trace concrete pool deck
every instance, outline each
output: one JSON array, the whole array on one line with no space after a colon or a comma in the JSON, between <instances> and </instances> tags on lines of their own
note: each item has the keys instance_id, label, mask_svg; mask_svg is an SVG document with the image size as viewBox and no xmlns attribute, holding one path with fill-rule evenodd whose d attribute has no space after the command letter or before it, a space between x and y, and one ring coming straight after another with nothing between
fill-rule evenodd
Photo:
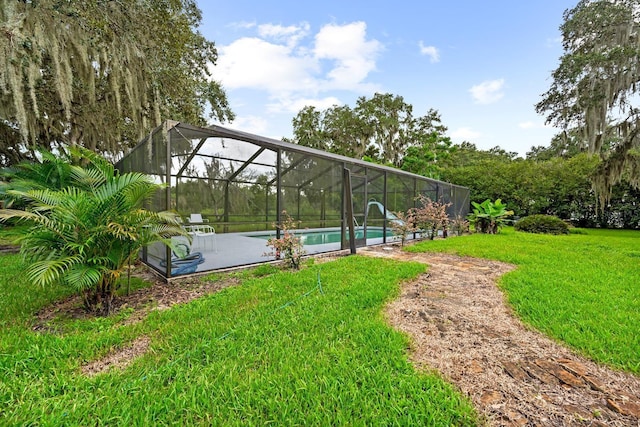
<instances>
[{"instance_id":1,"label":"concrete pool deck","mask_svg":"<svg viewBox=\"0 0 640 427\"><path fill-rule=\"evenodd\" d=\"M256 236L264 236L271 233L275 234L275 231L261 231L257 232L225 233L207 236L205 240L194 240L191 245L191 252L201 252L204 260L197 268L196 273L218 270L261 263L275 260L275 256L267 256L272 250L267 244L267 240ZM311 255L337 251L341 250L340 242L308 245L304 245L305 255ZM164 256L164 245L157 244L148 250L148 264L163 272L165 268L159 265ZM367 238L367 246L383 244L383 237ZM340 229L309 229L300 231L305 233L326 232L334 232ZM387 243L396 241L397 237L387 237ZM186 238L178 238L185 242L187 242Z\"/></svg>"}]
</instances>

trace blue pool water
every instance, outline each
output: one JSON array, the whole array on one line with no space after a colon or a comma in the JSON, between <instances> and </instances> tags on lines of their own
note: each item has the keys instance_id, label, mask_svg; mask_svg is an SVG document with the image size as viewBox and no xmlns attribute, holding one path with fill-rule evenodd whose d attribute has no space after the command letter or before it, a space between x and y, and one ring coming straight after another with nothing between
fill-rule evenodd
<instances>
[{"instance_id":1,"label":"blue pool water","mask_svg":"<svg viewBox=\"0 0 640 427\"><path fill-rule=\"evenodd\" d=\"M295 233L301 237L303 245L315 245L331 243L339 243L341 240L341 234L340 230L327 230L325 231L300 231ZM382 229L372 229L370 227L367 231L367 238L381 238L384 234ZM254 235L250 237L254 237L266 240L272 237L275 237L275 234L266 234L262 235ZM356 230L356 239L360 239L363 238L363 230ZM387 230L387 237L393 236L392 230Z\"/></svg>"}]
</instances>

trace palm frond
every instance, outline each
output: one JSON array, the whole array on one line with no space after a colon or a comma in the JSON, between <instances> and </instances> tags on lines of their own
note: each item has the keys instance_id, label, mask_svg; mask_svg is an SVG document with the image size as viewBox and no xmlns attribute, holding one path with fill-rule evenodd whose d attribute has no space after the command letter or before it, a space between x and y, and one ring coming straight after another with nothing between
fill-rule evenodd
<instances>
[{"instance_id":1,"label":"palm frond","mask_svg":"<svg viewBox=\"0 0 640 427\"><path fill-rule=\"evenodd\" d=\"M110 268L104 266L111 266L113 263L112 264L112 259L107 256L100 254L100 256L88 257L86 260L87 264L98 265L105 267L103 268L104 272Z\"/></svg>"},{"instance_id":2,"label":"palm frond","mask_svg":"<svg viewBox=\"0 0 640 427\"><path fill-rule=\"evenodd\" d=\"M158 224L154 231L158 235L164 238L169 238L173 236L186 236L191 242L192 237L185 229L178 225L164 224Z\"/></svg>"},{"instance_id":3,"label":"palm frond","mask_svg":"<svg viewBox=\"0 0 640 427\"><path fill-rule=\"evenodd\" d=\"M123 221L124 222L110 222L107 227L114 237L121 240L137 240L139 233L138 228Z\"/></svg>"},{"instance_id":4,"label":"palm frond","mask_svg":"<svg viewBox=\"0 0 640 427\"><path fill-rule=\"evenodd\" d=\"M95 152L80 146L74 146L69 148L71 156L84 161L85 160L89 162L89 165L85 169L94 169L99 171L104 176L113 176L115 173L115 169L113 164Z\"/></svg>"},{"instance_id":5,"label":"palm frond","mask_svg":"<svg viewBox=\"0 0 640 427\"><path fill-rule=\"evenodd\" d=\"M169 211L162 211L160 212L154 212L154 213L161 221L166 223L178 225L182 224L182 220L180 218L175 212Z\"/></svg>"},{"instance_id":6,"label":"palm frond","mask_svg":"<svg viewBox=\"0 0 640 427\"><path fill-rule=\"evenodd\" d=\"M7 193L33 203L37 206L52 206L60 204L69 197L77 197L79 190L75 188L71 187L60 190L52 190L47 188L43 189L32 189L25 191L10 190Z\"/></svg>"},{"instance_id":7,"label":"palm frond","mask_svg":"<svg viewBox=\"0 0 640 427\"><path fill-rule=\"evenodd\" d=\"M78 256L70 256L33 262L27 269L26 272L28 279L34 283L41 286L46 286L60 281L61 277L74 265L83 263L82 257Z\"/></svg>"},{"instance_id":8,"label":"palm frond","mask_svg":"<svg viewBox=\"0 0 640 427\"><path fill-rule=\"evenodd\" d=\"M14 218L19 220L30 221L34 221L40 218L38 214L16 209L0 209L0 222L3 221Z\"/></svg>"},{"instance_id":9,"label":"palm frond","mask_svg":"<svg viewBox=\"0 0 640 427\"><path fill-rule=\"evenodd\" d=\"M110 178L104 185L97 189L95 194L99 200L106 200L113 197L119 193L127 196L130 202L135 205L138 200L133 196L139 192L151 192L151 194L159 188L152 180L149 176L139 173L128 173Z\"/></svg>"},{"instance_id":10,"label":"palm frond","mask_svg":"<svg viewBox=\"0 0 640 427\"><path fill-rule=\"evenodd\" d=\"M56 250L60 250L64 245L64 241L61 241L60 236L56 233L45 228L38 228L34 227L26 234L20 237L19 241L22 245L23 252L33 253L42 250L49 252Z\"/></svg>"},{"instance_id":11,"label":"palm frond","mask_svg":"<svg viewBox=\"0 0 640 427\"><path fill-rule=\"evenodd\" d=\"M98 188L106 182L107 178L101 170L95 169L86 169L79 166L75 166L71 168L71 175L76 183L82 188L88 190Z\"/></svg>"},{"instance_id":12,"label":"palm frond","mask_svg":"<svg viewBox=\"0 0 640 427\"><path fill-rule=\"evenodd\" d=\"M144 202L148 200L159 190L165 187L165 185L154 183L151 177L149 176L136 173L123 174L123 176L131 175L131 179L130 183L124 190L130 204L134 206L141 206Z\"/></svg>"},{"instance_id":13,"label":"palm frond","mask_svg":"<svg viewBox=\"0 0 640 427\"><path fill-rule=\"evenodd\" d=\"M95 265L78 264L71 267L65 275L65 281L77 291L82 291L96 287L101 282L104 270L103 268Z\"/></svg>"}]
</instances>

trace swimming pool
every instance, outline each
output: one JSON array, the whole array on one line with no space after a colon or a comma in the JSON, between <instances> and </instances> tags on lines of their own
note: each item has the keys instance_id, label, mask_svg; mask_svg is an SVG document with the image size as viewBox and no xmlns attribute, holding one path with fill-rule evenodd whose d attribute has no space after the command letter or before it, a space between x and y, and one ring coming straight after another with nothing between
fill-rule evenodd
<instances>
[{"instance_id":1,"label":"swimming pool","mask_svg":"<svg viewBox=\"0 0 640 427\"><path fill-rule=\"evenodd\" d=\"M303 245L316 245L332 243L339 243L341 240L341 230L334 230L312 231L299 230L295 233L300 236ZM384 234L383 230L378 228L367 228L367 239L376 238L382 238ZM250 236L266 240L270 238L275 237L275 233L271 233L267 234L254 235ZM360 239L363 238L364 230L356 230L356 239ZM392 230L387 230L387 237L392 237L393 235Z\"/></svg>"}]
</instances>

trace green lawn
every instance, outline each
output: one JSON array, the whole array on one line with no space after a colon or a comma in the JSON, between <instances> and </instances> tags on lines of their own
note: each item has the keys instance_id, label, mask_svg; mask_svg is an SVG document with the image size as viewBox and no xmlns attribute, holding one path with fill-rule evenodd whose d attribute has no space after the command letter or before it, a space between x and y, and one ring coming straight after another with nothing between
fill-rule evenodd
<instances>
[{"instance_id":1,"label":"green lawn","mask_svg":"<svg viewBox=\"0 0 640 427\"><path fill-rule=\"evenodd\" d=\"M257 278L245 273L242 286L226 289L218 293L168 310L154 312L142 322L125 326L120 322L128 313L107 319L66 321L59 333L33 332L31 312L62 294L33 288L24 282L19 256L0 256L0 311L4 317L0 339L0 425L266 425L477 425L477 416L469 402L439 377L416 372L407 359L408 339L385 324L381 312L385 303L397 295L400 281L412 279L425 270L425 266L356 256L321 265L315 265L296 273L278 272ZM89 378L80 373L80 366L143 335L151 338L151 350L123 371L115 371Z\"/></svg>"},{"instance_id":2,"label":"green lawn","mask_svg":"<svg viewBox=\"0 0 640 427\"><path fill-rule=\"evenodd\" d=\"M407 360L408 339L385 324L381 314L384 304L397 295L401 281L410 280L425 270L423 265L355 256L320 265L313 265L297 273L275 271L266 265L242 276L242 285L165 311L154 311L142 322L126 325L121 322L132 313L126 310L114 317L89 320L64 320L54 326L57 332L34 332L32 315L41 307L68 294L65 290L36 288L25 282L20 255L1 255L0 266L0 425L157 425L161 424L286 425L476 425L479 421L469 401L436 376L416 372ZM515 263L520 268L504 276L500 283L517 313L528 323L594 359L631 372L640 373L640 232L591 230L567 236L529 235L508 229L498 236L477 235L418 243L408 251L445 251ZM114 371L89 378L80 373L81 366L131 342L142 335L151 338L151 350L123 371Z\"/></svg>"},{"instance_id":3,"label":"green lawn","mask_svg":"<svg viewBox=\"0 0 640 427\"><path fill-rule=\"evenodd\" d=\"M60 288L43 289L27 281L24 276L24 266L21 255L17 254L0 255L0 331L8 325L12 325L19 324L24 327L28 327L28 322L39 308L47 304L72 293Z\"/></svg>"},{"instance_id":4,"label":"green lawn","mask_svg":"<svg viewBox=\"0 0 640 427\"><path fill-rule=\"evenodd\" d=\"M412 252L431 251L443 251L515 263L519 268L503 277L500 283L516 312L527 323L576 349L591 358L617 368L640 374L640 232L616 230L588 230L581 234L571 234L567 236L552 236L521 233L506 228L500 235L474 235L461 238L422 242L407 249Z\"/></svg>"}]
</instances>

